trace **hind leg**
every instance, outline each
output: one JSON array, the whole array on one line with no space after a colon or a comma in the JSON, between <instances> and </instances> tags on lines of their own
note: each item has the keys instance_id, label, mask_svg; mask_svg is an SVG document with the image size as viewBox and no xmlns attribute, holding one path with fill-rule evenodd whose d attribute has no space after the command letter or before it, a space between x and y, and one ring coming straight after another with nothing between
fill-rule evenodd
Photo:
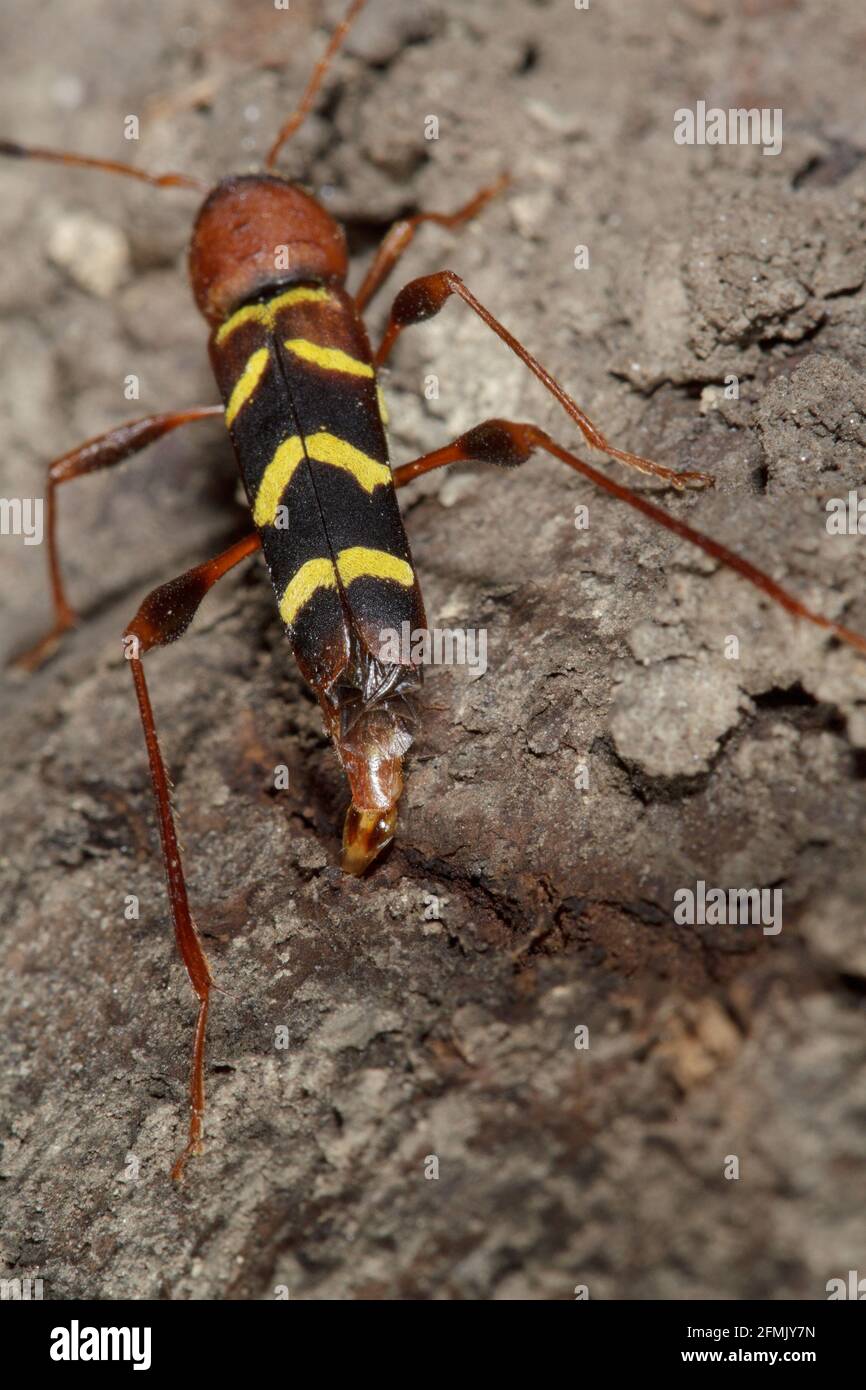
<instances>
[{"instance_id":1,"label":"hind leg","mask_svg":"<svg viewBox=\"0 0 866 1390\"><path fill-rule=\"evenodd\" d=\"M558 444L541 429L531 424L494 419L481 424L445 446L393 470L395 487L403 487L415 477L455 462L482 462L514 467L524 463L537 448L559 459L593 484L693 545L735 572L794 616L825 629L842 641L866 655L866 637L810 609L766 573L735 552L665 511L642 495L613 480Z\"/></svg>"},{"instance_id":2,"label":"hind leg","mask_svg":"<svg viewBox=\"0 0 866 1390\"><path fill-rule=\"evenodd\" d=\"M713 485L712 477L702 472L673 470L648 459L614 447L560 384L514 335L509 332L472 293L455 271L443 270L412 281L403 288L394 300L383 338L375 357L377 368L387 360L398 338L405 328L433 317L442 309L452 294L457 294L519 358L555 398L580 429L587 442L594 448L638 471L660 478L679 489L691 484L696 486Z\"/></svg>"},{"instance_id":3,"label":"hind leg","mask_svg":"<svg viewBox=\"0 0 866 1390\"><path fill-rule=\"evenodd\" d=\"M172 1176L179 1181L189 1158L200 1151L204 1110L204 1057L209 998L213 979L191 914L170 796L170 785L161 752L142 660L145 651L175 640L187 629L203 597L223 575L261 546L258 534L253 534L236 543L217 557L194 568L148 594L123 636L125 651L130 663L148 755L176 942L199 1006L194 1038L190 1080L190 1121L187 1145L172 1169Z\"/></svg>"}]
</instances>

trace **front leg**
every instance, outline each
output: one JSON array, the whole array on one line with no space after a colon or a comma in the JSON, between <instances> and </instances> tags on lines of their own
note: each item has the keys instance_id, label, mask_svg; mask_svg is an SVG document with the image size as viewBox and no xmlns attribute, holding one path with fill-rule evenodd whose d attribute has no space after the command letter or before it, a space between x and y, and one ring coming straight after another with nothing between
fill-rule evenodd
<instances>
[{"instance_id":1,"label":"front leg","mask_svg":"<svg viewBox=\"0 0 866 1390\"><path fill-rule=\"evenodd\" d=\"M509 182L509 175L503 174L493 183L484 187L461 208L452 213L421 212L395 222L389 229L377 250L373 260L355 296L355 302L359 311L363 310L391 273L399 260L408 249L419 227L425 223L431 223L451 229L458 227L477 216L491 199L506 187Z\"/></svg>"}]
</instances>

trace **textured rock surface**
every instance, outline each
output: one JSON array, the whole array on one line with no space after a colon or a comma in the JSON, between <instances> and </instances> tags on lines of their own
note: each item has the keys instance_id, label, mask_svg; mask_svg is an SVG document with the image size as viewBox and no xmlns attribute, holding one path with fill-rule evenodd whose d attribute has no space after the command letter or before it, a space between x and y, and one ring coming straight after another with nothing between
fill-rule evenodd
<instances>
[{"instance_id":1,"label":"textured rock surface","mask_svg":"<svg viewBox=\"0 0 866 1390\"><path fill-rule=\"evenodd\" d=\"M166 1175L182 1139L193 1003L172 946L141 736L118 636L146 590L242 533L233 462L217 425L180 434L122 470L64 489L61 525L71 592L89 621L31 683L3 685L3 923L3 1276L41 1274L47 1297L270 1298L279 1283L301 1298L570 1298L579 1283L594 1297L823 1298L826 1279L864 1266L866 663L776 613L741 582L543 459L509 475L468 469L419 481L404 502L431 623L488 629L488 671L433 670L394 850L365 882L343 880L334 867L345 791L314 707L292 668L263 570L254 564L213 593L184 642L152 658L150 683L176 790L193 904L220 984L209 1046L207 1149L179 1192ZM407 256L402 279L448 264L532 347L618 442L667 462L714 472L715 493L660 497L671 510L748 554L818 607L865 631L864 537L827 535L824 502L863 485L866 138L862 8L853 0L823 10L758 0L590 5L440 1L413 8L375 0L317 115L285 156L287 172L312 175L364 258L396 212L455 205L507 164L514 187L459 237L429 228ZM200 324L183 281L183 252L195 198L74 172L11 163L0 168L3 496L40 496L46 458L130 415L214 398ZM4 7L0 127L7 135L213 176L256 160L324 42L306 7L73 0L57 11L20 3ZM534 419L568 442L575 431L539 387L460 305L405 337L386 383L395 458L411 458L493 413ZM715 104L784 106L784 151L675 146L672 111L701 97ZM784 930L674 923L674 893L695 884L783 889ZM4 651L30 640L47 616L42 551L0 539ZM121 138L128 113L143 119L138 146ZM273 791L276 764L289 766L290 791ZM139 404L123 399L127 375L140 378ZM575 528L575 504L589 505L589 529ZM575 246L589 247L589 270L574 269ZM423 139L428 115L439 117L439 141Z\"/></svg>"}]
</instances>

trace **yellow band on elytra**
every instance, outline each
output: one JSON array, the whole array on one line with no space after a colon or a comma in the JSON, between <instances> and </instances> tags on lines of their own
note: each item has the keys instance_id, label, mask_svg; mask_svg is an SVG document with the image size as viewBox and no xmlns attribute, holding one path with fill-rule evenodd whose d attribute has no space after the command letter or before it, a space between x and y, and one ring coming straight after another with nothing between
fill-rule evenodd
<instances>
[{"instance_id":1,"label":"yellow band on elytra","mask_svg":"<svg viewBox=\"0 0 866 1390\"><path fill-rule=\"evenodd\" d=\"M287 584L279 603L280 614L286 624L291 625L302 608L320 588L334 589L337 585L337 576L342 586L347 587L355 580L367 577L391 580L408 587L414 583L414 574L411 567L406 561L387 552L365 547L350 547L339 552L335 566L329 558L317 558L306 561Z\"/></svg>"},{"instance_id":2,"label":"yellow band on elytra","mask_svg":"<svg viewBox=\"0 0 866 1390\"><path fill-rule=\"evenodd\" d=\"M280 500L298 465L305 456L304 444L299 436L292 436L280 444L265 471L257 492L253 512L253 518L256 525L261 526L274 523Z\"/></svg>"},{"instance_id":3,"label":"yellow band on elytra","mask_svg":"<svg viewBox=\"0 0 866 1390\"><path fill-rule=\"evenodd\" d=\"M286 624L291 625L298 613L319 588L336 588L336 576L334 566L330 559L316 558L304 563L289 582L284 591L279 604L280 614Z\"/></svg>"},{"instance_id":4,"label":"yellow band on elytra","mask_svg":"<svg viewBox=\"0 0 866 1390\"><path fill-rule=\"evenodd\" d=\"M350 473L364 490L371 494L377 486L386 486L392 482L392 474L389 466L371 457L341 438L323 430L308 436L306 442L308 455L312 459L344 470Z\"/></svg>"},{"instance_id":5,"label":"yellow band on elytra","mask_svg":"<svg viewBox=\"0 0 866 1390\"><path fill-rule=\"evenodd\" d=\"M284 341L284 347L295 356L325 369L370 378L374 377L374 370L371 364L355 358L338 348L322 346L303 338L297 338Z\"/></svg>"},{"instance_id":6,"label":"yellow band on elytra","mask_svg":"<svg viewBox=\"0 0 866 1390\"><path fill-rule=\"evenodd\" d=\"M332 299L332 293L324 287L297 286L284 292L266 303L247 305L238 310L217 330L215 341L220 346L233 331L247 322L255 321L270 329L275 327L275 316L280 310L300 303L313 302L326 302Z\"/></svg>"},{"instance_id":7,"label":"yellow band on elytra","mask_svg":"<svg viewBox=\"0 0 866 1390\"><path fill-rule=\"evenodd\" d=\"M404 586L411 586L414 582L414 574L410 565L404 560L385 551L358 546L342 550L337 557L337 569L341 582L347 586L357 578L372 577L392 580Z\"/></svg>"},{"instance_id":8,"label":"yellow band on elytra","mask_svg":"<svg viewBox=\"0 0 866 1390\"><path fill-rule=\"evenodd\" d=\"M326 431L318 431L304 438L294 435L280 444L264 473L256 495L253 516L256 525L273 524L281 498L300 462L305 456L314 461L348 471L366 492L371 494L376 487L388 485L392 477L389 466L370 457L346 441Z\"/></svg>"},{"instance_id":9,"label":"yellow band on elytra","mask_svg":"<svg viewBox=\"0 0 866 1390\"><path fill-rule=\"evenodd\" d=\"M252 396L267 367L269 359L269 349L261 348L252 354L232 391L225 413L225 422L227 427L231 425L243 406Z\"/></svg>"}]
</instances>

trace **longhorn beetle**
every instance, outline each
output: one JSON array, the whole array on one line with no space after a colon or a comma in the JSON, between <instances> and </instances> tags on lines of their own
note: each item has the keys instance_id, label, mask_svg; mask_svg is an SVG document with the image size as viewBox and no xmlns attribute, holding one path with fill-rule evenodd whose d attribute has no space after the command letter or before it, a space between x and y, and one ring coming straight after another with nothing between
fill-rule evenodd
<instances>
[{"instance_id":1,"label":"longhorn beetle","mask_svg":"<svg viewBox=\"0 0 866 1390\"><path fill-rule=\"evenodd\" d=\"M49 571L54 605L54 627L19 663L33 670L77 620L65 597L56 539L56 489L71 479L117 464L183 424L222 413L233 441L255 529L223 553L158 588L145 599L124 635L147 748L176 941L199 1004L190 1077L191 1110L187 1145L171 1171L177 1180L202 1146L205 1036L212 979L188 901L165 769L141 658L147 651L181 637L209 589L239 562L261 547L295 660L317 698L352 792L343 834L342 868L361 875L394 836L404 756L412 741L420 669L379 657L382 630L425 627L422 597L394 491L433 469L464 460L516 467L541 448L605 491L729 567L790 612L866 653L866 638L809 609L753 564L588 464L534 425L492 418L435 451L391 470L376 377L405 328L436 315L455 294L514 352L564 408L592 448L677 488L712 484L707 474L676 471L612 446L564 389L450 269L416 278L396 295L379 348L372 350L360 315L425 221L454 228L474 217L507 181L503 177L451 214L419 212L392 225L354 296L346 291L347 253L343 231L313 196L274 172L278 154L310 112L327 69L365 0L352 0L294 112L278 132L260 173L228 176L208 192L197 180L178 173L155 175L118 162L0 141L2 155L105 170L156 185L206 191L192 233L188 268L195 302L210 326L210 358L224 403L146 417L120 426L61 457L49 467L46 498Z\"/></svg>"}]
</instances>

